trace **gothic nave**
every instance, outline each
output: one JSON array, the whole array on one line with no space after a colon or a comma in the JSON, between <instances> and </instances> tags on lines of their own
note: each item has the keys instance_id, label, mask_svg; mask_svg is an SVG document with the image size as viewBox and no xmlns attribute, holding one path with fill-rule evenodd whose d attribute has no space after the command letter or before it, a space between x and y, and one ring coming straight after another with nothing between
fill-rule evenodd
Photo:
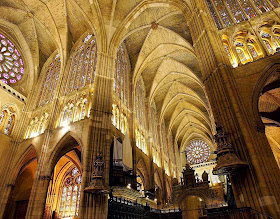
<instances>
[{"instance_id":1,"label":"gothic nave","mask_svg":"<svg viewBox=\"0 0 280 219\"><path fill-rule=\"evenodd\" d=\"M280 0L0 0L0 216L4 219L98 219L129 218L133 219L172 218L194 219L219 218L280 218L280 29Z\"/></svg>"}]
</instances>

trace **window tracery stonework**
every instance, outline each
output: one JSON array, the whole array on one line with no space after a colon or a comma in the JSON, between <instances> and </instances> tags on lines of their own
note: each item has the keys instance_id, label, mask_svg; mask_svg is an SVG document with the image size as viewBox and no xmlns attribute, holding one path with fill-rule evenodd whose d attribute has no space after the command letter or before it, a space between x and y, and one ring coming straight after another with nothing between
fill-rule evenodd
<instances>
[{"instance_id":1,"label":"window tracery stonework","mask_svg":"<svg viewBox=\"0 0 280 219\"><path fill-rule=\"evenodd\" d=\"M233 25L257 16L257 15L265 13L270 11L280 6L278 0L206 0L206 3L211 15L214 22L216 26L219 30Z\"/></svg>"},{"instance_id":2,"label":"window tracery stonework","mask_svg":"<svg viewBox=\"0 0 280 219\"><path fill-rule=\"evenodd\" d=\"M61 187L62 188L61 195L59 210L59 218L72 217L77 217L79 212L79 205L81 189L81 185L82 177L80 171L75 166L73 169L66 174L66 176L63 181Z\"/></svg>"},{"instance_id":3,"label":"window tracery stonework","mask_svg":"<svg viewBox=\"0 0 280 219\"><path fill-rule=\"evenodd\" d=\"M204 141L202 140L192 140L194 141L190 142L186 148L187 157L187 161L191 164L197 164L201 163L206 162L208 161L211 153L209 145Z\"/></svg>"},{"instance_id":4,"label":"window tracery stonework","mask_svg":"<svg viewBox=\"0 0 280 219\"><path fill-rule=\"evenodd\" d=\"M30 122L27 128L25 135L25 139L26 139L30 138L35 137L45 132L46 129L48 124L49 114L46 112L39 116L35 116Z\"/></svg>"},{"instance_id":5,"label":"window tracery stonework","mask_svg":"<svg viewBox=\"0 0 280 219\"><path fill-rule=\"evenodd\" d=\"M124 134L124 135L128 133L129 129L128 128L128 115L127 111L129 104L129 79L130 67L130 63L127 52L125 48L125 45L121 45L118 49L117 54L115 61L115 70L113 86L114 96L113 95L112 115L112 124Z\"/></svg>"},{"instance_id":6,"label":"window tracery stonework","mask_svg":"<svg viewBox=\"0 0 280 219\"><path fill-rule=\"evenodd\" d=\"M66 88L66 94L68 94L74 91L93 83L95 75L97 60L97 50L96 39L94 35L93 34L89 34L84 39L79 47L74 50L71 56L70 66L69 71L69 75Z\"/></svg>"},{"instance_id":7,"label":"window tracery stonework","mask_svg":"<svg viewBox=\"0 0 280 219\"><path fill-rule=\"evenodd\" d=\"M21 80L24 74L24 63L20 53L13 43L5 36L4 35L0 33L0 80L9 85L14 84Z\"/></svg>"},{"instance_id":8,"label":"window tracery stonework","mask_svg":"<svg viewBox=\"0 0 280 219\"><path fill-rule=\"evenodd\" d=\"M89 118L91 105L90 102L89 97L85 94L81 94L81 95L74 97L64 101L61 104L61 109L57 123L57 126L60 127L68 126L71 123L75 122L80 121L86 118Z\"/></svg>"},{"instance_id":9,"label":"window tracery stonework","mask_svg":"<svg viewBox=\"0 0 280 219\"><path fill-rule=\"evenodd\" d=\"M13 107L6 107L0 111L0 132L6 135L10 135L14 126L15 120L15 111Z\"/></svg>"},{"instance_id":10,"label":"window tracery stonework","mask_svg":"<svg viewBox=\"0 0 280 219\"><path fill-rule=\"evenodd\" d=\"M45 76L43 82L37 104L38 106L42 106L52 101L54 97L58 81L61 67L61 63L60 56L58 53L57 55L53 57L51 62L46 70Z\"/></svg>"}]
</instances>

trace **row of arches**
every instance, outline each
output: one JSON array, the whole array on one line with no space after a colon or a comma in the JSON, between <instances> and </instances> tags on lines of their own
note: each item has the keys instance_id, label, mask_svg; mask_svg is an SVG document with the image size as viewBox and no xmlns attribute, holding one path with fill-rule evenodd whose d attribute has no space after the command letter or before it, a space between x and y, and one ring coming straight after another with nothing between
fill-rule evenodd
<instances>
[{"instance_id":1,"label":"row of arches","mask_svg":"<svg viewBox=\"0 0 280 219\"><path fill-rule=\"evenodd\" d=\"M83 188L82 177L83 173L82 162L83 155L82 152L82 148L76 139L69 132L60 139L53 151L44 162L46 162L43 169L45 173L50 173L50 177L45 179L47 179L48 185L40 188L41 192L46 194L44 210L44 218L77 218L79 215L79 211ZM24 152L15 164L11 176L14 177L14 185L8 200L5 213L5 218L24 218L28 209L29 201L35 198L31 196L37 194L32 191L33 184L36 179L37 164L38 158L37 149L31 145ZM141 185L143 192L150 189L153 184L150 179L150 174L154 174L154 185L156 193L156 198L160 204L171 201L171 184L167 178L165 183L163 182L164 178L157 169L154 173L149 173L145 160L141 159L136 163L137 167L138 181ZM163 199L163 194L166 193L166 199Z\"/></svg>"},{"instance_id":2,"label":"row of arches","mask_svg":"<svg viewBox=\"0 0 280 219\"><path fill-rule=\"evenodd\" d=\"M280 45L280 29L278 24L271 20L263 23L258 29L258 36L247 30L241 30L236 33L232 36L229 36L225 34L222 35L222 40L223 44L231 63L233 67L237 67L240 64L245 64L249 62L252 62L261 58L268 54L268 55L273 54L279 51Z\"/></svg>"},{"instance_id":3,"label":"row of arches","mask_svg":"<svg viewBox=\"0 0 280 219\"><path fill-rule=\"evenodd\" d=\"M44 115L39 116L35 116L31 121L27 128L25 136L25 139L32 138L30 137L35 137L40 134L44 133L47 127L49 118L49 114L46 112L42 114Z\"/></svg>"},{"instance_id":4,"label":"row of arches","mask_svg":"<svg viewBox=\"0 0 280 219\"><path fill-rule=\"evenodd\" d=\"M218 29L222 29L255 17L259 15L270 11L274 9L279 7L279 0L244 0L207 0L206 2L213 20L217 28Z\"/></svg>"},{"instance_id":5,"label":"row of arches","mask_svg":"<svg viewBox=\"0 0 280 219\"><path fill-rule=\"evenodd\" d=\"M66 133L57 143L53 151L46 160L43 159L39 162L44 162L44 171L49 173L50 175L45 176L45 180L48 180L46 185L40 188L41 192L46 194L46 199L44 199L44 218L68 218L66 217L76 218L79 213L80 202L82 190L82 147L80 141L73 137L71 133ZM25 218L26 214L30 214L28 210L29 200L34 200L35 196L35 192L32 192L35 180L41 180L36 178L37 162L39 159L36 146L30 145L23 153L20 157L16 156L18 160L15 163L11 173L8 175L12 178L13 184L12 189L8 199L4 215L4 218Z\"/></svg>"},{"instance_id":6,"label":"row of arches","mask_svg":"<svg viewBox=\"0 0 280 219\"><path fill-rule=\"evenodd\" d=\"M69 101L63 106L61 111L60 114L58 122L58 126L66 126L73 122L76 122L84 119L89 117L90 111L90 104L87 98L86 97L82 97L75 103L75 105L73 101Z\"/></svg>"},{"instance_id":7,"label":"row of arches","mask_svg":"<svg viewBox=\"0 0 280 219\"><path fill-rule=\"evenodd\" d=\"M153 130L152 138L154 143L153 146L159 155L160 153L160 143L165 147L165 153L169 153L169 147L173 147L171 140L167 146L167 141L159 142L157 126L158 126L157 117L157 110L154 102L151 107L153 121L148 123L147 118L148 107L146 103L146 94L144 82L141 76L138 79L135 86L134 93L130 91L131 87L130 66L130 60L125 45L121 44L117 51L115 63L115 72L113 86L112 124L124 134L129 133L128 118L132 118L129 114L128 110L131 106L135 111L135 124L133 130L136 146L147 155L149 150L148 145L147 127L151 126ZM97 56L96 40L93 34L89 34L78 43L70 57L70 62L66 67L66 71L69 75L63 83L65 87L63 95L67 95L60 103L60 112L55 127L62 127L89 117L91 105L91 100L87 97L76 98L73 91L92 92L92 84L94 79ZM38 98L37 106L44 106L52 101L57 88L57 83L59 76L59 72L62 68L59 54L54 54L50 59L51 61L43 69L45 75L42 81L41 92ZM30 138L43 133L46 127L38 129L34 127L36 122L32 120L26 131L25 138ZM155 162L160 166L160 157L156 155ZM30 131L31 126L38 131ZM166 136L166 132L162 132L162 136ZM43 122L40 126L43 127ZM134 99L134 101L129 100Z\"/></svg>"}]
</instances>

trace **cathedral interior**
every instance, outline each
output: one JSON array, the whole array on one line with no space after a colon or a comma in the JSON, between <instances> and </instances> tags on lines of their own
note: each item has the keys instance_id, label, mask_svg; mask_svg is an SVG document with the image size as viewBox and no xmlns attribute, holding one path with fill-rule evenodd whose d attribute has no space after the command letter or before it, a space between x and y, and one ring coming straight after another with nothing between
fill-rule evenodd
<instances>
[{"instance_id":1,"label":"cathedral interior","mask_svg":"<svg viewBox=\"0 0 280 219\"><path fill-rule=\"evenodd\" d=\"M195 219L212 218L280 218L280 12L280 0L0 0L0 218L9 219L78 219L105 219L122 218L126 219L173 218Z\"/></svg>"}]
</instances>

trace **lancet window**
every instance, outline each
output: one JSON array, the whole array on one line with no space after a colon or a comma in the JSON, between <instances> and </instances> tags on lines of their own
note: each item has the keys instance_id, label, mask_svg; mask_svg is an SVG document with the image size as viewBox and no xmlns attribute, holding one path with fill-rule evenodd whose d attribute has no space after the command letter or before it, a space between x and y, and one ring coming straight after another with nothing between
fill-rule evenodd
<instances>
[{"instance_id":1,"label":"lancet window","mask_svg":"<svg viewBox=\"0 0 280 219\"><path fill-rule=\"evenodd\" d=\"M264 56L262 50L260 46L257 42L257 38L246 30L242 30L244 31L239 31L235 36L233 40L236 53L241 63L241 64L245 64L248 62L250 62L260 58Z\"/></svg>"},{"instance_id":2,"label":"lancet window","mask_svg":"<svg viewBox=\"0 0 280 219\"><path fill-rule=\"evenodd\" d=\"M66 126L68 125L73 121L74 117L73 118L74 114L74 106L70 101L62 110L60 114L59 125L60 126Z\"/></svg>"},{"instance_id":3,"label":"lancet window","mask_svg":"<svg viewBox=\"0 0 280 219\"><path fill-rule=\"evenodd\" d=\"M117 105L115 104L113 104L112 117L112 124L124 134L127 134L128 132L128 125L127 116L123 113L121 113Z\"/></svg>"},{"instance_id":4,"label":"lancet window","mask_svg":"<svg viewBox=\"0 0 280 219\"><path fill-rule=\"evenodd\" d=\"M268 53L272 54L276 52L276 51L280 46L280 32L279 25L272 20L270 20L268 21L263 23L259 28L261 38L268 52Z\"/></svg>"},{"instance_id":5,"label":"lancet window","mask_svg":"<svg viewBox=\"0 0 280 219\"><path fill-rule=\"evenodd\" d=\"M157 115L156 106L153 100L151 107L151 121L150 119L151 123L152 131L153 135L153 139L155 144L159 144L158 137L158 132L157 128L158 124Z\"/></svg>"},{"instance_id":6,"label":"lancet window","mask_svg":"<svg viewBox=\"0 0 280 219\"><path fill-rule=\"evenodd\" d=\"M8 84L14 84L21 80L24 74L24 63L20 53L15 46L7 37L0 33L0 80L5 83Z\"/></svg>"},{"instance_id":7,"label":"lancet window","mask_svg":"<svg viewBox=\"0 0 280 219\"><path fill-rule=\"evenodd\" d=\"M78 102L77 102L75 107L74 108L74 113L73 122L79 121L85 119L87 117L89 117L90 110L89 107L88 99L84 96L82 96Z\"/></svg>"},{"instance_id":8,"label":"lancet window","mask_svg":"<svg viewBox=\"0 0 280 219\"><path fill-rule=\"evenodd\" d=\"M135 129L135 136L136 142L136 146L146 154L147 154L148 151L147 146L146 140L143 132L138 129Z\"/></svg>"},{"instance_id":9,"label":"lancet window","mask_svg":"<svg viewBox=\"0 0 280 219\"><path fill-rule=\"evenodd\" d=\"M233 67L237 67L238 65L238 63L236 58L231 48L229 41L228 36L224 35L222 37L222 41L226 52L231 64Z\"/></svg>"},{"instance_id":10,"label":"lancet window","mask_svg":"<svg viewBox=\"0 0 280 219\"><path fill-rule=\"evenodd\" d=\"M58 120L58 126L66 126L70 124L72 122L76 122L84 119L89 117L90 113L90 105L88 99L85 95L81 95L76 102L76 104L73 104L74 101L70 99L62 109Z\"/></svg>"},{"instance_id":11,"label":"lancet window","mask_svg":"<svg viewBox=\"0 0 280 219\"><path fill-rule=\"evenodd\" d=\"M113 104L113 108L112 119L112 123L118 130L120 126L120 121L119 117L120 119L120 114L118 106L115 104Z\"/></svg>"},{"instance_id":12,"label":"lancet window","mask_svg":"<svg viewBox=\"0 0 280 219\"><path fill-rule=\"evenodd\" d=\"M93 83L95 75L97 60L97 50L96 39L94 35L93 34L89 34L82 42L80 46L73 51L71 58L70 66L69 71L69 75L67 84L66 93L70 93L75 90L77 90L92 83Z\"/></svg>"},{"instance_id":13,"label":"lancet window","mask_svg":"<svg viewBox=\"0 0 280 219\"><path fill-rule=\"evenodd\" d=\"M136 117L141 126L144 128L146 127L145 122L145 95L144 84L141 77L139 77L137 83L136 82L135 95L135 105Z\"/></svg>"},{"instance_id":14,"label":"lancet window","mask_svg":"<svg viewBox=\"0 0 280 219\"><path fill-rule=\"evenodd\" d=\"M117 56L115 62L115 72L113 88L114 91L123 103L126 105L128 104L128 92L129 80L130 64L128 55L124 46L125 45L120 45L120 47L118 49Z\"/></svg>"},{"instance_id":15,"label":"lancet window","mask_svg":"<svg viewBox=\"0 0 280 219\"><path fill-rule=\"evenodd\" d=\"M166 155L168 155L168 147L167 140L166 136L167 137L165 129L165 125L164 120L161 125L161 134L162 144L163 150Z\"/></svg>"},{"instance_id":16,"label":"lancet window","mask_svg":"<svg viewBox=\"0 0 280 219\"><path fill-rule=\"evenodd\" d=\"M220 29L228 27L235 24L254 17L260 14L270 11L274 8L279 7L279 4L277 0L206 0L206 2L212 17L217 28Z\"/></svg>"},{"instance_id":17,"label":"lancet window","mask_svg":"<svg viewBox=\"0 0 280 219\"><path fill-rule=\"evenodd\" d=\"M260 13L264 13L270 11L270 9L268 5L265 1L266 0L253 0L253 1L255 5L258 9Z\"/></svg>"},{"instance_id":18,"label":"lancet window","mask_svg":"<svg viewBox=\"0 0 280 219\"><path fill-rule=\"evenodd\" d=\"M10 135L14 126L15 120L15 112L13 108L11 107L7 107L9 108L3 109L0 113L0 132L6 135Z\"/></svg>"},{"instance_id":19,"label":"lancet window","mask_svg":"<svg viewBox=\"0 0 280 219\"><path fill-rule=\"evenodd\" d=\"M49 117L48 113L44 113L41 117L37 117L37 116L32 119L27 128L25 136L26 139L38 136L40 134L44 133L47 127Z\"/></svg>"},{"instance_id":20,"label":"lancet window","mask_svg":"<svg viewBox=\"0 0 280 219\"><path fill-rule=\"evenodd\" d=\"M164 163L164 168L165 172L169 177L170 175L170 168L168 163L169 162L165 160Z\"/></svg>"},{"instance_id":21,"label":"lancet window","mask_svg":"<svg viewBox=\"0 0 280 219\"><path fill-rule=\"evenodd\" d=\"M58 53L57 55L53 57L51 63L49 64L45 74L38 101L38 105L42 106L43 105L48 103L52 101L54 97L58 81L61 67L61 63L60 56Z\"/></svg>"},{"instance_id":22,"label":"lancet window","mask_svg":"<svg viewBox=\"0 0 280 219\"><path fill-rule=\"evenodd\" d=\"M59 210L59 216L60 218L77 217L79 212L79 205L81 189L81 183L82 177L80 172L75 166L73 169L66 174L66 176L62 182L61 189L62 187L61 196Z\"/></svg>"},{"instance_id":23,"label":"lancet window","mask_svg":"<svg viewBox=\"0 0 280 219\"><path fill-rule=\"evenodd\" d=\"M159 148L154 145L152 148L152 153L153 161L157 166L161 167L160 160L160 153Z\"/></svg>"},{"instance_id":24,"label":"lancet window","mask_svg":"<svg viewBox=\"0 0 280 219\"><path fill-rule=\"evenodd\" d=\"M128 133L128 125L127 116L125 112L125 108L128 106L129 98L129 81L130 63L128 55L124 45L120 45L117 52L117 56L115 62L115 72L113 85L113 89L116 96L114 96L114 100L112 116L112 124L124 134Z\"/></svg>"}]
</instances>

